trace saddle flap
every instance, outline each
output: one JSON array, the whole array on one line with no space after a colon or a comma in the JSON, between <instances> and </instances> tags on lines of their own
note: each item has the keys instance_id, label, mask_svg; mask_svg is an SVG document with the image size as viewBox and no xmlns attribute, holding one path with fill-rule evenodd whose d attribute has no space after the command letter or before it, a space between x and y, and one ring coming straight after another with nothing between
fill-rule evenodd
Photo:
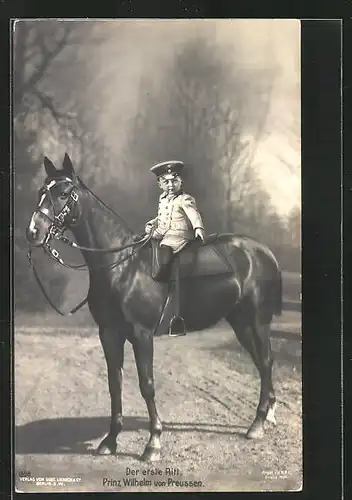
<instances>
[{"instance_id":1,"label":"saddle flap","mask_svg":"<svg viewBox=\"0 0 352 500\"><path fill-rule=\"evenodd\" d=\"M179 275L181 279L185 278L201 276L207 276L219 274L224 274L233 272L233 268L225 257L225 253L221 251L221 245L215 243L217 240L217 235L211 235L204 243L198 242L193 242L183 250L180 253L178 258L179 266Z\"/></svg>"},{"instance_id":2,"label":"saddle flap","mask_svg":"<svg viewBox=\"0 0 352 500\"><path fill-rule=\"evenodd\" d=\"M227 253L225 248L226 242L222 242L218 234L214 234L207 237L205 241L195 240L189 242L187 246L173 257L171 276L175 275L176 269L180 279L202 276L207 276L221 274L232 273L234 269L226 257ZM152 276L156 275L160 266L158 246L160 242L152 240Z\"/></svg>"}]
</instances>

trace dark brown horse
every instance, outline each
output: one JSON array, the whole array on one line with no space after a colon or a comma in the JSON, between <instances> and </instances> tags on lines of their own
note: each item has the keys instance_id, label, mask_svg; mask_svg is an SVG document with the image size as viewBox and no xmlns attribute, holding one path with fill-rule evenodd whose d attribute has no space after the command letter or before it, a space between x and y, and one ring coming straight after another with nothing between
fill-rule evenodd
<instances>
[{"instance_id":1,"label":"dark brown horse","mask_svg":"<svg viewBox=\"0 0 352 500\"><path fill-rule=\"evenodd\" d=\"M27 237L32 246L45 247L48 241L68 229L72 231L81 250L90 274L88 301L90 311L99 328L99 333L106 359L111 403L111 417L110 430L97 449L98 454L115 453L117 436L122 429L122 373L125 341L132 343L139 379L140 391L146 403L150 420L150 438L142 455L142 460L156 460L160 457L162 425L156 409L153 374L153 333L160 316L165 299L165 284L155 282L151 277L150 249L146 246L137 252L135 247L136 235L128 229L122 220L85 186L75 173L70 158L66 155L61 169L57 169L49 159L44 160L47 177L39 193L38 202L27 229ZM281 272L274 256L266 246L249 238L232 235L221 235L212 242L213 248L224 255L232 265L232 272L218 273L209 269L207 275L181 279L180 291L182 315L189 331L208 328L224 318L232 327L241 343L249 352L259 372L261 384L260 397L255 418L246 435L249 439L263 436L265 420L275 422L274 412L276 399L272 381L272 356L270 340L270 326L273 316L281 313L282 297ZM115 253L90 250L115 248ZM206 243L199 246L198 252L207 247Z\"/></svg>"}]
</instances>

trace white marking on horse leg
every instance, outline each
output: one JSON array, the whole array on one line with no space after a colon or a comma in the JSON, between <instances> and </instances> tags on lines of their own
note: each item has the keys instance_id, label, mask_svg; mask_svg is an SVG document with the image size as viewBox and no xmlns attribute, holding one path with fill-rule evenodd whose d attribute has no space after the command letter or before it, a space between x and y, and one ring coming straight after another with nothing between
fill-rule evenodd
<instances>
[{"instance_id":1,"label":"white marking on horse leg","mask_svg":"<svg viewBox=\"0 0 352 500\"><path fill-rule=\"evenodd\" d=\"M275 426L277 425L276 419L275 416L276 406L276 402L271 406L270 406L268 411L267 413L266 420L271 423Z\"/></svg>"}]
</instances>

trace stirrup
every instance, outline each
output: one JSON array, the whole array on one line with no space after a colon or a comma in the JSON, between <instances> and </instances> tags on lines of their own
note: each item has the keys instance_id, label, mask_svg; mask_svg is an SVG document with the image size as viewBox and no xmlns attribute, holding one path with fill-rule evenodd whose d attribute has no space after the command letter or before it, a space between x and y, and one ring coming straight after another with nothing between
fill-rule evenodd
<instances>
[{"instance_id":1,"label":"stirrup","mask_svg":"<svg viewBox=\"0 0 352 500\"><path fill-rule=\"evenodd\" d=\"M184 336L186 335L186 329L184 319L180 316L173 316L173 317L170 322L169 329L169 336L171 337Z\"/></svg>"}]
</instances>

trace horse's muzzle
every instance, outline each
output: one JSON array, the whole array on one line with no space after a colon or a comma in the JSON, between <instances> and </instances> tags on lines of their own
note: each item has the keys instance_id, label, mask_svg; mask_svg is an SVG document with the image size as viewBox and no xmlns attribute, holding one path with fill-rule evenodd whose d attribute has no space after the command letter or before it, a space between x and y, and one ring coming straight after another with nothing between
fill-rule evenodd
<instances>
[{"instance_id":1,"label":"horse's muzzle","mask_svg":"<svg viewBox=\"0 0 352 500\"><path fill-rule=\"evenodd\" d=\"M28 241L31 245L40 246L42 243L42 239L40 236L41 231L38 230L40 229L27 227L26 232L26 236Z\"/></svg>"}]
</instances>

